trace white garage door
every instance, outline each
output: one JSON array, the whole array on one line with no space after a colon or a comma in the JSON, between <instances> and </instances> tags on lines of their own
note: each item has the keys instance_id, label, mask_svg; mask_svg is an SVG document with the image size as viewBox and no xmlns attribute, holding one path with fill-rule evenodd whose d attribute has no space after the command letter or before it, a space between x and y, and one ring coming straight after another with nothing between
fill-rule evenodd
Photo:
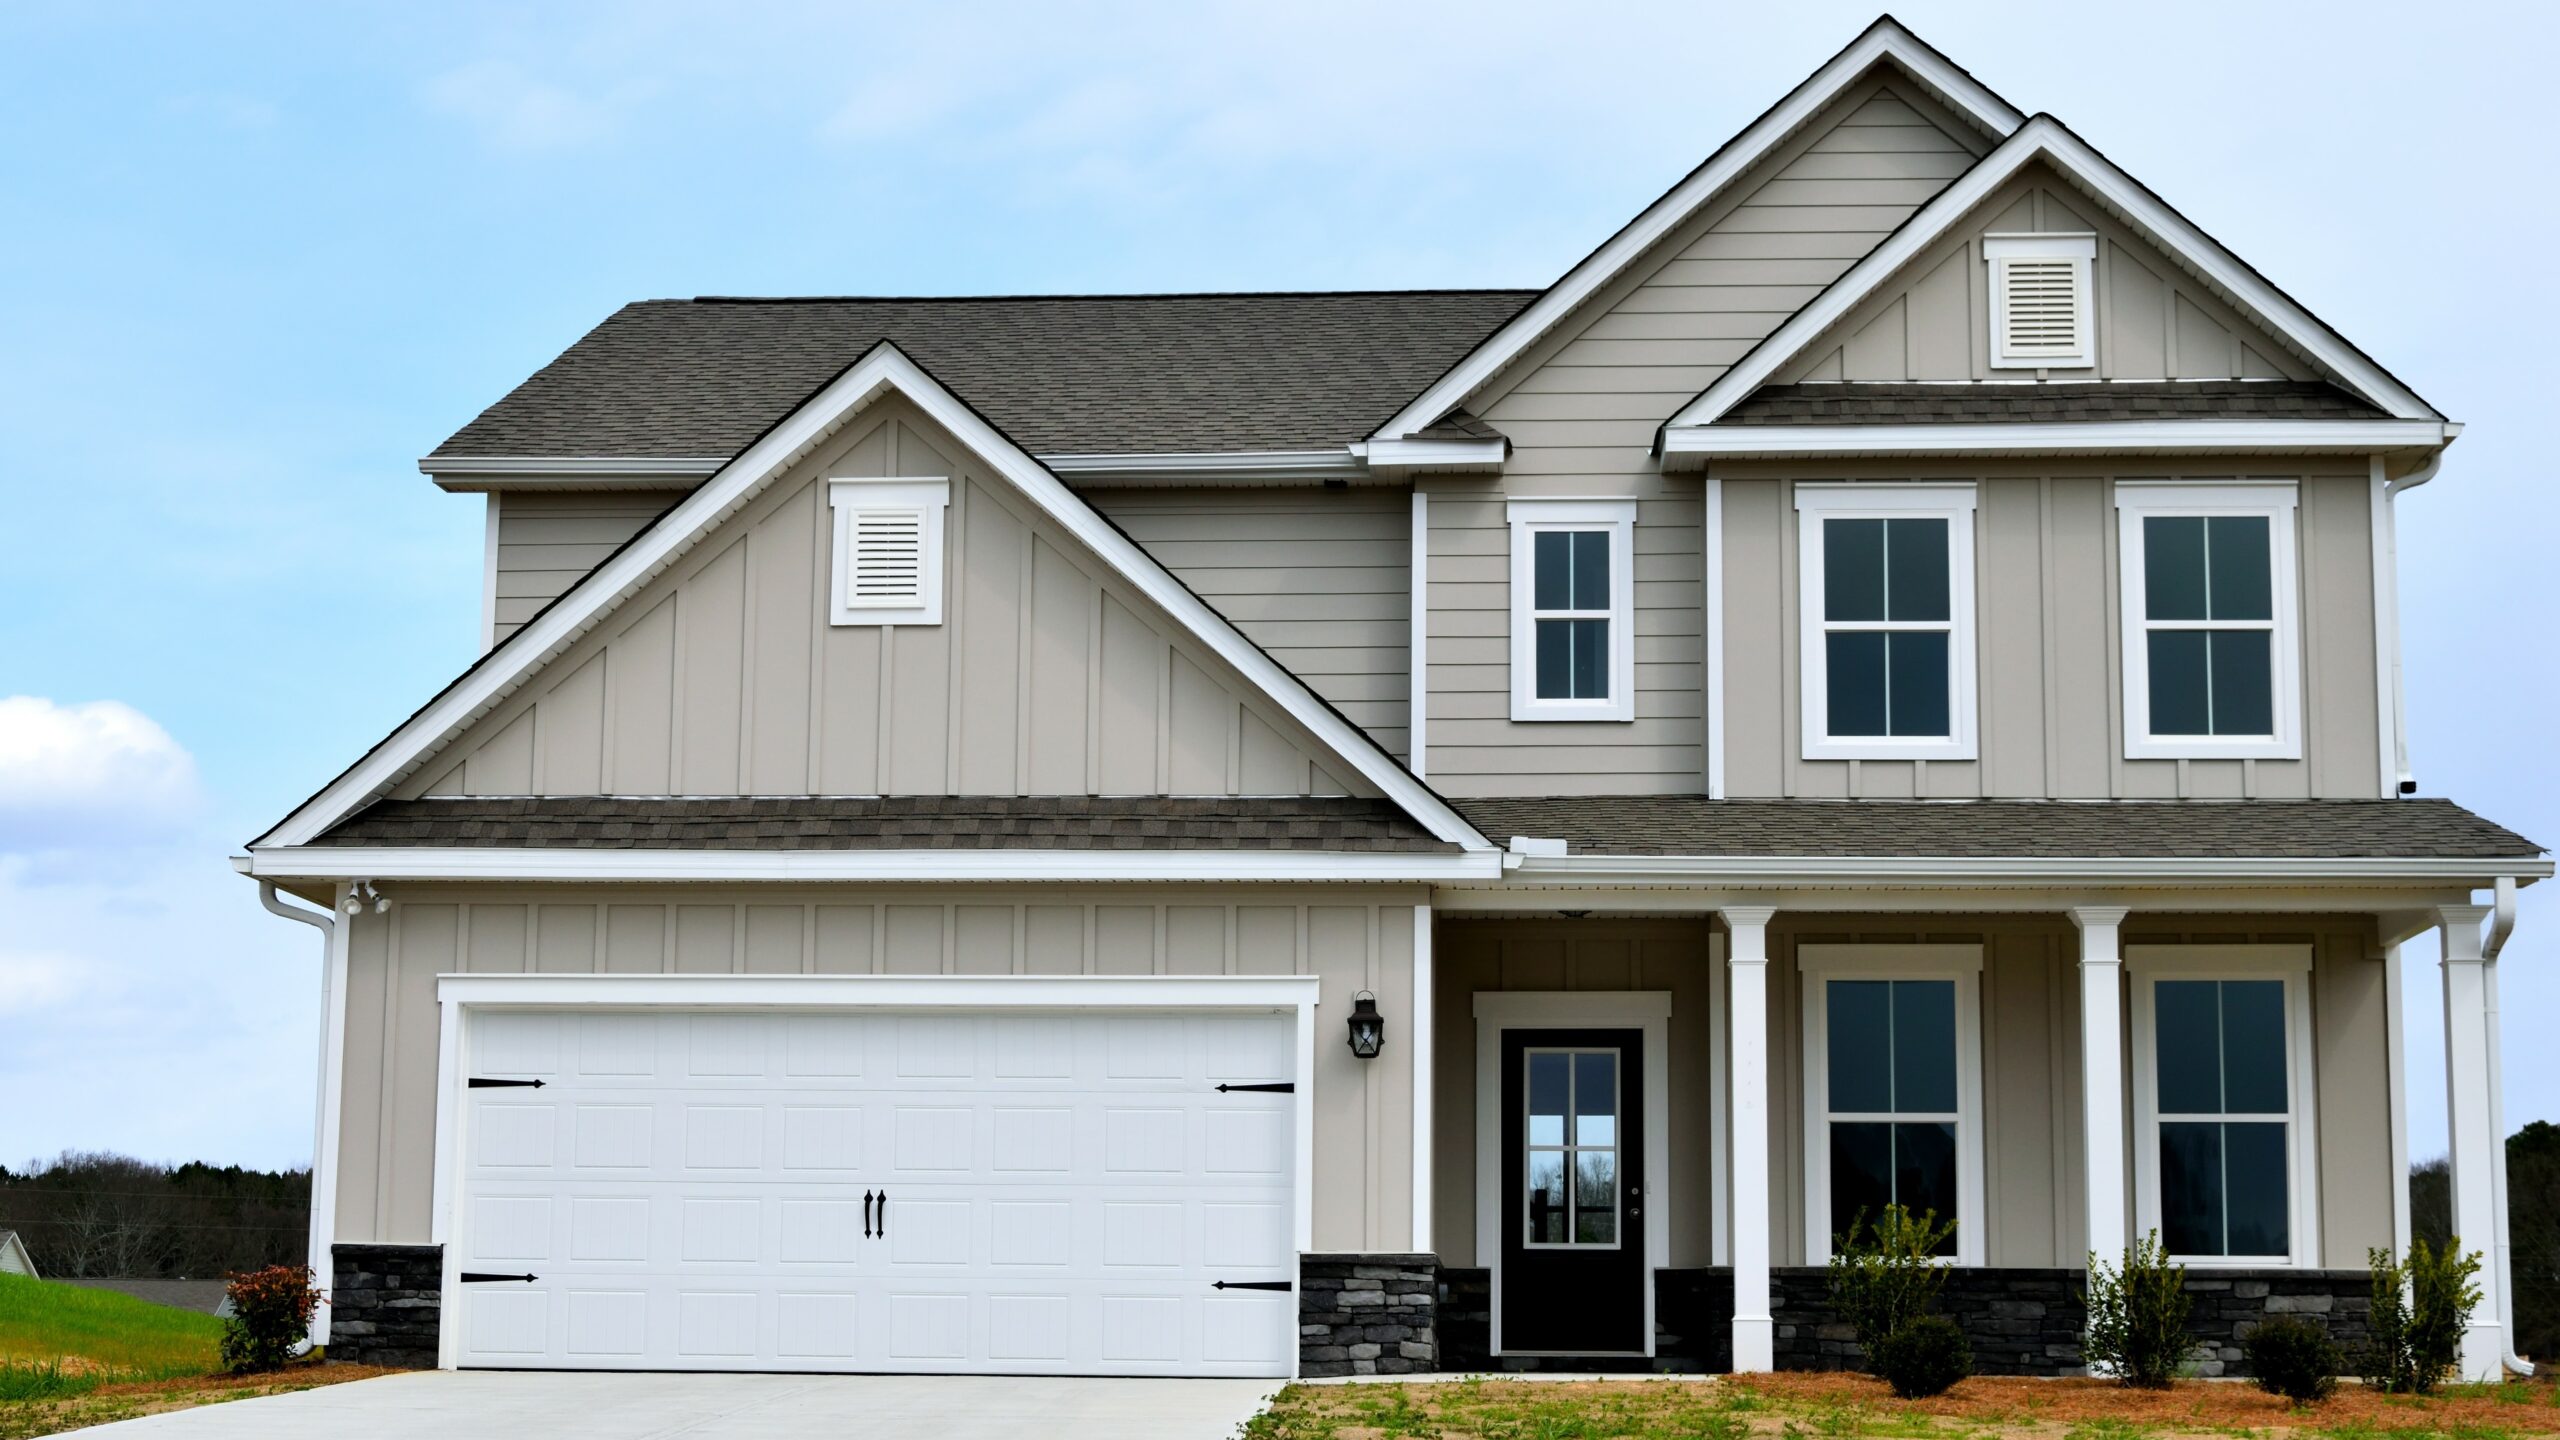
<instances>
[{"instance_id":1,"label":"white garage door","mask_svg":"<svg viewBox=\"0 0 2560 1440\"><path fill-rule=\"evenodd\" d=\"M1292 1077L1293 1017L1275 1014L826 1014L474 1012L467 1034L457 1296L448 1298L463 1365L497 1367L1248 1375L1289 1375L1294 1365L1296 1307L1292 1281L1293 1095L1218 1085L1272 1085Z\"/></svg>"}]
</instances>

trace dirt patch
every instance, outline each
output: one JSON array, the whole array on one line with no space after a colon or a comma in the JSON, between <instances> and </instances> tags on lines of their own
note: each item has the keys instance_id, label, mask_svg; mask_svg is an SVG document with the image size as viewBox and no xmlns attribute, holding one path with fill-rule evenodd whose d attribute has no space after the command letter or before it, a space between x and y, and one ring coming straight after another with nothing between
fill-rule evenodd
<instances>
[{"instance_id":1,"label":"dirt patch","mask_svg":"<svg viewBox=\"0 0 2560 1440\"><path fill-rule=\"evenodd\" d=\"M1727 1386L1791 1407L1854 1406L1881 1414L1917 1414L1950 1419L2013 1424L2053 1423L2069 1428L2115 1423L2161 1430L2297 1429L2451 1433L2469 1430L2498 1431L2513 1435L2560 1434L2560 1388L2547 1383L2472 1387L2432 1397L2391 1396L2345 1381L2330 1400L2300 1410L2246 1382L2184 1381L2165 1391L2136 1390L2098 1379L1968 1378L1945 1395L1922 1401L1900 1401L1880 1380L1857 1374L1781 1372L1727 1378Z\"/></svg>"},{"instance_id":2,"label":"dirt patch","mask_svg":"<svg viewBox=\"0 0 2560 1440\"><path fill-rule=\"evenodd\" d=\"M209 1375L105 1384L79 1395L53 1400L0 1403L0 1440L25 1440L122 1420L223 1402L291 1392L399 1373L392 1368L346 1364L305 1364L262 1376Z\"/></svg>"}]
</instances>

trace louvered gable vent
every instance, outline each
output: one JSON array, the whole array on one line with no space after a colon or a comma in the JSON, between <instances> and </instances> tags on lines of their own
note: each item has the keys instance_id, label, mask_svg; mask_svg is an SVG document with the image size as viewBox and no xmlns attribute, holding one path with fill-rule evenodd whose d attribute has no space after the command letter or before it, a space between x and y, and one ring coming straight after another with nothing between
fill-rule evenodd
<instances>
[{"instance_id":1,"label":"louvered gable vent","mask_svg":"<svg viewBox=\"0 0 2560 1440\"><path fill-rule=\"evenodd\" d=\"M2095 241L2090 235L1996 235L1984 237L1984 253L1990 268L1992 363L1995 368L2083 368L2095 363L2091 294Z\"/></svg>"},{"instance_id":2,"label":"louvered gable vent","mask_svg":"<svg viewBox=\"0 0 2560 1440\"><path fill-rule=\"evenodd\" d=\"M943 518L948 501L948 480L943 478L837 479L828 482L835 525L831 620L836 625L939 625L946 581L944 571Z\"/></svg>"}]
</instances>

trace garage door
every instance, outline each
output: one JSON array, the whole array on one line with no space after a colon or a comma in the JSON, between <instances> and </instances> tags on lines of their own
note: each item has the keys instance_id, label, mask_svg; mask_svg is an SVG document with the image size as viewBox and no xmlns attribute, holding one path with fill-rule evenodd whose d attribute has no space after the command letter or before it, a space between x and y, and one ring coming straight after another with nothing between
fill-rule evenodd
<instances>
[{"instance_id":1,"label":"garage door","mask_svg":"<svg viewBox=\"0 0 2560 1440\"><path fill-rule=\"evenodd\" d=\"M1228 1375L1289 1375L1296 1343L1292 1232L1293 1018L1275 1014L473 1012L467 1028L456 1303L460 1364L487 1367Z\"/></svg>"}]
</instances>

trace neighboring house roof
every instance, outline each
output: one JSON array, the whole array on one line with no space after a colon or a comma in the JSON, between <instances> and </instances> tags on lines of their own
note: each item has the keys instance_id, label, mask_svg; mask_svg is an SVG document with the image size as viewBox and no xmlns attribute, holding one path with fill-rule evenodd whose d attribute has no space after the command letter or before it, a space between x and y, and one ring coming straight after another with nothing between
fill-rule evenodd
<instances>
[{"instance_id":1,"label":"neighboring house roof","mask_svg":"<svg viewBox=\"0 0 2560 1440\"><path fill-rule=\"evenodd\" d=\"M1387 801L1361 798L1066 797L778 797L698 798L563 797L383 800L334 827L313 845L727 850L992 849L1191 849L1456 853L1457 847L1437 839Z\"/></svg>"},{"instance_id":2,"label":"neighboring house roof","mask_svg":"<svg viewBox=\"0 0 2560 1440\"><path fill-rule=\"evenodd\" d=\"M1152 602L1377 789L1438 837L1475 851L1485 843L1446 802L1292 672L1278 663L1030 454L893 343L883 339L765 431L731 461L484 656L340 775L252 843L251 874L259 848L301 846L383 795L678 559L698 540L883 395L901 395L949 433Z\"/></svg>"},{"instance_id":3,"label":"neighboring house roof","mask_svg":"<svg viewBox=\"0 0 2560 1440\"><path fill-rule=\"evenodd\" d=\"M952 387L1026 450L1036 454L1145 454L1307 450L1340 447L1364 437L1377 415L1408 398L1538 293L1529 289L1368 292L1024 297L653 300L625 306L443 443L434 457L731 457L879 342L890 341Z\"/></svg>"},{"instance_id":4,"label":"neighboring house roof","mask_svg":"<svg viewBox=\"0 0 2560 1440\"><path fill-rule=\"evenodd\" d=\"M2514 860L2538 856L2541 846L2442 799L2347 801L1935 801L1711 800L1693 796L1503 798L1461 801L1460 809L1488 836L1562 839L1573 854L1738 857L2018 858L2022 857Z\"/></svg>"},{"instance_id":5,"label":"neighboring house roof","mask_svg":"<svg viewBox=\"0 0 2560 1440\"><path fill-rule=\"evenodd\" d=\"M2245 380L2028 384L1812 382L1763 386L1712 423L1721 426L1798 426L2094 422L2166 419L2384 419L2384 411L2328 382Z\"/></svg>"},{"instance_id":6,"label":"neighboring house roof","mask_svg":"<svg viewBox=\"0 0 2560 1440\"><path fill-rule=\"evenodd\" d=\"M33 1278L40 1278L30 1254L17 1232L13 1230L0 1230L0 1274L15 1274Z\"/></svg>"}]
</instances>

